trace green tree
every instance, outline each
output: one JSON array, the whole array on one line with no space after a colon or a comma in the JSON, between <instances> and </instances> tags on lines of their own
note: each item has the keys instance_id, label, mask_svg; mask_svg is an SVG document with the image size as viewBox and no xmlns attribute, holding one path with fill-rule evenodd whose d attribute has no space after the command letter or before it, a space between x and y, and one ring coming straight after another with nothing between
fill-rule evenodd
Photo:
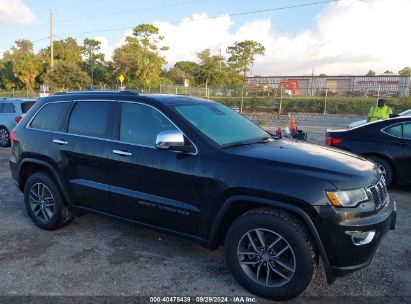
<instances>
[{"instance_id":1,"label":"green tree","mask_svg":"<svg viewBox=\"0 0 411 304\"><path fill-rule=\"evenodd\" d=\"M405 67L399 71L398 72L399 75L404 76L411 76L411 68L409 67Z\"/></svg>"},{"instance_id":2,"label":"green tree","mask_svg":"<svg viewBox=\"0 0 411 304\"><path fill-rule=\"evenodd\" d=\"M376 72L372 70L369 70L366 75L367 76L375 76L376 74Z\"/></svg>"},{"instance_id":3,"label":"green tree","mask_svg":"<svg viewBox=\"0 0 411 304\"><path fill-rule=\"evenodd\" d=\"M97 40L93 39L86 38L85 40L84 38L83 46L80 47L81 51L81 53L84 57L86 60L86 65L88 68L90 72L91 86L92 89L94 85L94 69L96 60L100 60L103 59L104 61L104 55L100 53L99 52L101 44L101 42Z\"/></svg>"},{"instance_id":4,"label":"green tree","mask_svg":"<svg viewBox=\"0 0 411 304\"><path fill-rule=\"evenodd\" d=\"M394 74L392 71L388 70L387 70L383 73L386 74Z\"/></svg>"},{"instance_id":5,"label":"green tree","mask_svg":"<svg viewBox=\"0 0 411 304\"><path fill-rule=\"evenodd\" d=\"M210 49L206 49L196 54L198 58L199 58L200 62L194 76L199 84L204 84L207 89L211 85L217 85L225 83L226 73L224 61L224 57L217 55L212 55Z\"/></svg>"},{"instance_id":6,"label":"green tree","mask_svg":"<svg viewBox=\"0 0 411 304\"><path fill-rule=\"evenodd\" d=\"M235 42L234 46L229 46L227 49L227 53L230 55L228 59L228 64L242 74L244 80L247 73L250 69L254 62L256 55L265 55L265 48L262 44L252 40L246 40L239 42Z\"/></svg>"},{"instance_id":7,"label":"green tree","mask_svg":"<svg viewBox=\"0 0 411 304\"><path fill-rule=\"evenodd\" d=\"M31 41L27 40L17 40L14 45L10 50L5 52L3 56L5 61L11 61L12 65L12 70L15 78L17 78L25 87L29 91L31 91L35 84L35 80L39 73L40 69L40 61L37 55L33 54L33 45Z\"/></svg>"},{"instance_id":8,"label":"green tree","mask_svg":"<svg viewBox=\"0 0 411 304\"><path fill-rule=\"evenodd\" d=\"M90 79L86 72L83 71L80 66L72 62L57 61L53 68L49 70L45 78L46 83L50 85L52 89L59 90L65 90L82 89L88 86Z\"/></svg>"},{"instance_id":9,"label":"green tree","mask_svg":"<svg viewBox=\"0 0 411 304\"><path fill-rule=\"evenodd\" d=\"M113 67L116 75L124 74L126 83L129 87L137 87L140 82L141 77L142 73L142 47L138 42L136 38L128 36L125 43L120 47L115 49L112 57L113 61Z\"/></svg>"},{"instance_id":10,"label":"green tree","mask_svg":"<svg viewBox=\"0 0 411 304\"><path fill-rule=\"evenodd\" d=\"M133 35L142 48L141 61L142 67L142 71L141 80L144 85L147 86L159 79L161 72L162 65L166 63L164 58L159 53L159 51L165 51L169 48L165 46L159 46L164 37L159 34L159 29L153 25L149 24L141 24L134 27L133 31Z\"/></svg>"},{"instance_id":11,"label":"green tree","mask_svg":"<svg viewBox=\"0 0 411 304\"><path fill-rule=\"evenodd\" d=\"M12 61L3 59L1 60L0 61L0 88L7 90L11 90L16 88L18 81L14 76L13 69Z\"/></svg>"}]
</instances>

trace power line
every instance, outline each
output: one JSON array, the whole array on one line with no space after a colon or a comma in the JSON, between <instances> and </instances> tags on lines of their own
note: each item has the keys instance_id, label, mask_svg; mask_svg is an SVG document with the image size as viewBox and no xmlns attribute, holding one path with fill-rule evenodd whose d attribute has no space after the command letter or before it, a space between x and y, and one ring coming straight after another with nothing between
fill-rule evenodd
<instances>
[{"instance_id":1,"label":"power line","mask_svg":"<svg viewBox=\"0 0 411 304\"><path fill-rule=\"evenodd\" d=\"M137 12L146 11L164 8L180 6L191 4L208 1L209 0L197 0L193 1L190 1L175 3L156 6L153 7L143 8L132 10L116 11L118 12L107 13L96 15L86 17L82 17L69 19L64 19L57 22L55 23L64 23L82 20L86 20L104 17L118 15L127 14Z\"/></svg>"},{"instance_id":2,"label":"power line","mask_svg":"<svg viewBox=\"0 0 411 304\"><path fill-rule=\"evenodd\" d=\"M327 0L325 1L318 1L295 5L286 6L260 10L242 12L211 16L205 18L194 20L190 20L189 22L196 22L228 16L231 17L243 15L246 15L262 13L291 9L317 5L338 2L342 0ZM70 34L70 36L79 36L87 34L106 32L113 32L117 31L128 30L134 26L126 26L128 27L123 27L106 29L87 31L79 33ZM179 24L185 22L187 22L185 18L183 20L167 22L170 24Z\"/></svg>"}]
</instances>

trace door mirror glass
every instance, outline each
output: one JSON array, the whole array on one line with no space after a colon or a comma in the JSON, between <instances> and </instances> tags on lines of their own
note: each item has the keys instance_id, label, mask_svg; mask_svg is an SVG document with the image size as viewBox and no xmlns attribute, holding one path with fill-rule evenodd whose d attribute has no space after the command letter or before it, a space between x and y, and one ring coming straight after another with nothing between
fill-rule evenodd
<instances>
[{"instance_id":1,"label":"door mirror glass","mask_svg":"<svg viewBox=\"0 0 411 304\"><path fill-rule=\"evenodd\" d=\"M185 141L183 133L178 130L168 130L160 132L159 132L156 138L156 147L159 149L177 151L188 152L192 152L193 148L191 145L185 145Z\"/></svg>"}]
</instances>

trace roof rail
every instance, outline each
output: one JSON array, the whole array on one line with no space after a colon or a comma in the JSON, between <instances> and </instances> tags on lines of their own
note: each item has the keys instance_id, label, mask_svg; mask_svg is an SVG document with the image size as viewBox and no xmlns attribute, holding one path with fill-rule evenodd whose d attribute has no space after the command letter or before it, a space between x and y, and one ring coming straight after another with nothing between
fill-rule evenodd
<instances>
[{"instance_id":1,"label":"roof rail","mask_svg":"<svg viewBox=\"0 0 411 304\"><path fill-rule=\"evenodd\" d=\"M81 90L77 91L61 92L57 92L53 95L57 95L76 94L112 94L131 95L139 95L138 93L133 91L127 90L122 91L114 90Z\"/></svg>"}]
</instances>

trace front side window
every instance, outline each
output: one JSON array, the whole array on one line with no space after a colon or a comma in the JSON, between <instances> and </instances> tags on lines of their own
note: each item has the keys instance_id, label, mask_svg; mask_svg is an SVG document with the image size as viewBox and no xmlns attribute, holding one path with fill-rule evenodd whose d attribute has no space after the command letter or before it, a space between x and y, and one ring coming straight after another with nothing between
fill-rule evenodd
<instances>
[{"instance_id":1,"label":"front side window","mask_svg":"<svg viewBox=\"0 0 411 304\"><path fill-rule=\"evenodd\" d=\"M73 109L71 114L68 126L68 133L87 136L96 137L107 138L109 133L109 123L111 120L111 116L113 105L111 102L87 101L81 101L77 102Z\"/></svg>"},{"instance_id":2,"label":"front side window","mask_svg":"<svg viewBox=\"0 0 411 304\"><path fill-rule=\"evenodd\" d=\"M63 131L64 124L69 110L71 106L71 102L59 102L55 103L51 103L44 105L34 118L30 125L31 128L46 130L51 131Z\"/></svg>"},{"instance_id":3,"label":"front side window","mask_svg":"<svg viewBox=\"0 0 411 304\"><path fill-rule=\"evenodd\" d=\"M403 137L407 139L411 139L411 123L404 123L403 126Z\"/></svg>"},{"instance_id":4,"label":"front side window","mask_svg":"<svg viewBox=\"0 0 411 304\"><path fill-rule=\"evenodd\" d=\"M13 103L5 103L3 104L2 113L15 113L15 108Z\"/></svg>"},{"instance_id":5,"label":"front side window","mask_svg":"<svg viewBox=\"0 0 411 304\"><path fill-rule=\"evenodd\" d=\"M270 138L269 134L238 113L220 104L208 103L207 104L185 105L179 105L175 107L176 111L188 121L193 126L221 147L239 144L240 143L250 143L254 141L259 141L265 139Z\"/></svg>"},{"instance_id":6,"label":"front side window","mask_svg":"<svg viewBox=\"0 0 411 304\"><path fill-rule=\"evenodd\" d=\"M385 133L386 132L391 135L397 137L402 137L402 126L401 124L397 124L399 125L392 126L385 129Z\"/></svg>"},{"instance_id":7,"label":"front side window","mask_svg":"<svg viewBox=\"0 0 411 304\"><path fill-rule=\"evenodd\" d=\"M162 131L171 130L177 130L177 128L159 111L149 106L135 103L123 103L122 106L119 133L119 141L146 146L155 147L157 134Z\"/></svg>"}]
</instances>

